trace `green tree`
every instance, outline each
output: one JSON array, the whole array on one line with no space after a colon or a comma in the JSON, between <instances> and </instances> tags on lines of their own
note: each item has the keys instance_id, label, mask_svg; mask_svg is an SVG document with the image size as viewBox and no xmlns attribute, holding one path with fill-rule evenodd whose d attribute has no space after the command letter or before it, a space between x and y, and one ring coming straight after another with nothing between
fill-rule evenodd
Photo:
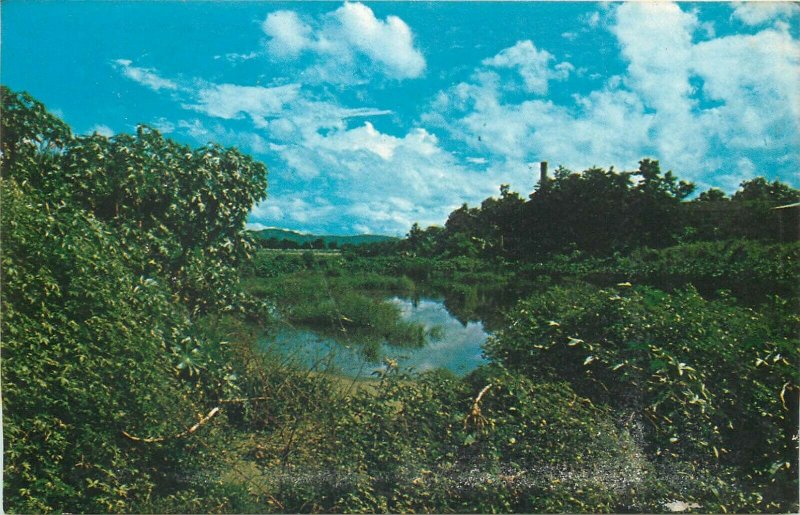
<instances>
[{"instance_id":1,"label":"green tree","mask_svg":"<svg viewBox=\"0 0 800 515\"><path fill-rule=\"evenodd\" d=\"M191 479L198 471L214 473L216 465L197 449L197 440L176 437L236 387L227 362L230 354L194 324L200 309L231 308L220 303L235 300L242 309L259 308L235 291L236 260L248 245L241 228L252 203L264 195L266 168L235 151L211 145L195 151L164 139L154 131L140 129L136 136L121 135L110 140L100 136L72 138L67 127L27 94L3 89L2 130L2 271L3 399L5 451L4 508L8 511L31 512L63 511L80 512L134 511L149 499L178 495L183 490L212 499L218 481L203 482ZM213 448L222 436L211 427L202 443ZM158 439L147 445L123 434Z\"/></svg>"},{"instance_id":2,"label":"green tree","mask_svg":"<svg viewBox=\"0 0 800 515\"><path fill-rule=\"evenodd\" d=\"M23 192L12 180L2 179L2 271L3 396L5 455L4 499L6 511L25 512L69 511L74 512L130 511L130 501L145 498L160 485L168 492L176 475L189 473L188 457L180 452L186 442L169 441L160 446L135 445L123 437L122 430L134 435L153 436L176 434L191 425L196 413L204 410L204 395L179 376L181 364L203 367L203 343L191 337L187 310L174 302L163 281L137 275L127 263L147 257L129 255L111 229L91 215L67 205L42 205L36 197Z\"/></svg>"},{"instance_id":3,"label":"green tree","mask_svg":"<svg viewBox=\"0 0 800 515\"><path fill-rule=\"evenodd\" d=\"M214 304L223 306L234 302L230 295L237 276L234 266L253 249L243 225L253 204L266 198L266 166L235 150L213 145L192 149L165 138L153 129L139 127L135 136L121 134L110 139L99 135L72 138L67 127L27 94L10 92L6 87L3 91L3 174L31 187L46 199L72 202L120 230L123 245L134 251L134 247L146 248L149 256L140 273L170 276L170 286L199 312Z\"/></svg>"},{"instance_id":4,"label":"green tree","mask_svg":"<svg viewBox=\"0 0 800 515\"><path fill-rule=\"evenodd\" d=\"M4 86L0 86L0 95L2 102L2 117L0 121L0 148L2 152L0 159L0 170L3 178L14 177L20 183L29 182L36 186L41 185L41 180L51 168L57 167L58 158L65 145L71 138L71 131L64 122L47 112L45 106L26 93L16 93Z\"/></svg>"},{"instance_id":5,"label":"green tree","mask_svg":"<svg viewBox=\"0 0 800 515\"><path fill-rule=\"evenodd\" d=\"M743 181L740 185L740 189L733 195L732 200L737 201L765 201L788 204L800 201L800 190L793 188L788 185L777 180L771 183L767 181L764 177L757 177L751 180Z\"/></svg>"},{"instance_id":6,"label":"green tree","mask_svg":"<svg viewBox=\"0 0 800 515\"><path fill-rule=\"evenodd\" d=\"M697 200L701 202L717 202L722 201L729 200L726 194L721 190L717 188L710 188L710 189L700 194Z\"/></svg>"}]
</instances>

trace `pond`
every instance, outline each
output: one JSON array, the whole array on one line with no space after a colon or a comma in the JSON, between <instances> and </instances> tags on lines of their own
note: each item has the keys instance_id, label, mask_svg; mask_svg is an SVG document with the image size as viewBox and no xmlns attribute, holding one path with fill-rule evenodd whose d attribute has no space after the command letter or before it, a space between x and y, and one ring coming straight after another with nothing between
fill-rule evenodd
<instances>
[{"instance_id":1,"label":"pond","mask_svg":"<svg viewBox=\"0 0 800 515\"><path fill-rule=\"evenodd\" d=\"M309 329L284 325L271 332L270 337L263 340L262 345L267 352L275 353L302 366L352 377L370 377L374 371L384 368L383 358L396 360L402 370L422 372L439 368L446 369L458 375L464 375L484 363L481 346L489 336L481 321L471 321L463 324L447 310L443 300L432 298L408 299L395 297L388 300L399 307L403 319L421 324L428 330L433 329L437 337L431 338L423 347L410 349L384 345L380 347L381 358L376 361L366 360L357 342L346 344Z\"/></svg>"}]
</instances>

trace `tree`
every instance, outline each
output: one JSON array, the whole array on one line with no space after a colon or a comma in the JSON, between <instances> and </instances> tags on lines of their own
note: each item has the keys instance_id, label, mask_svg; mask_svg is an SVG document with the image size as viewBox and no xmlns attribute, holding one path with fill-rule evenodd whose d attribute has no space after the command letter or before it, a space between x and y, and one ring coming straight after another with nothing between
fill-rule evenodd
<instances>
[{"instance_id":1,"label":"tree","mask_svg":"<svg viewBox=\"0 0 800 515\"><path fill-rule=\"evenodd\" d=\"M193 386L196 376L189 383L176 374L185 358L190 356L196 366L203 366L204 343L191 337L187 309L174 301L165 281L138 275L130 264L148 257L127 252L112 229L88 213L69 205L43 205L36 196L24 192L12 179L2 179L2 269L3 399L5 452L4 504L9 512L105 512L130 511L131 502L144 499L159 483L168 491L174 475L188 473L192 457L181 453L185 442L171 440L159 447L132 445L120 431L146 436L175 434L184 429L205 406L205 396Z\"/></svg>"},{"instance_id":2,"label":"tree","mask_svg":"<svg viewBox=\"0 0 800 515\"><path fill-rule=\"evenodd\" d=\"M488 252L493 255L514 255L518 252L522 236L520 232L520 223L525 202L517 192L511 192L508 184L502 184L500 188L500 198L490 197L482 202L478 219L479 233L476 235L488 243Z\"/></svg>"},{"instance_id":3,"label":"tree","mask_svg":"<svg viewBox=\"0 0 800 515\"><path fill-rule=\"evenodd\" d=\"M786 204L800 201L800 190L793 188L788 185L777 180L771 183L767 181L764 177L757 177L751 180L743 181L740 185L740 189L733 195L732 200L737 201L766 201Z\"/></svg>"},{"instance_id":4,"label":"tree","mask_svg":"<svg viewBox=\"0 0 800 515\"><path fill-rule=\"evenodd\" d=\"M69 127L62 121L48 112L43 104L26 93L16 93L4 86L0 86L0 94L2 102L2 116L0 120L0 148L2 152L0 159L0 173L3 178L14 177L19 183L28 182L39 185L39 180L46 175L46 170L54 166L65 145L72 137Z\"/></svg>"},{"instance_id":5,"label":"tree","mask_svg":"<svg viewBox=\"0 0 800 515\"><path fill-rule=\"evenodd\" d=\"M207 310L211 304L227 305L233 302L229 294L237 279L234 267L252 248L251 239L245 234L244 224L252 206L266 196L267 173L266 166L235 150L213 145L193 149L165 138L155 130L140 125L135 135L121 134L110 139L99 135L72 137L67 127L28 95L3 89L3 174L15 178L18 184L26 184L48 201L72 202L121 231L123 245L133 252L137 248L145 249L150 256L139 273L169 276L171 288L198 311Z\"/></svg>"},{"instance_id":6,"label":"tree","mask_svg":"<svg viewBox=\"0 0 800 515\"><path fill-rule=\"evenodd\" d=\"M717 202L729 200L726 194L721 190L717 188L711 188L704 192L700 193L697 201L704 202Z\"/></svg>"},{"instance_id":7,"label":"tree","mask_svg":"<svg viewBox=\"0 0 800 515\"><path fill-rule=\"evenodd\" d=\"M195 322L200 311L252 307L234 288L239 275L234 266L249 244L243 233L244 220L253 203L264 196L266 168L234 150L213 145L194 150L165 139L157 132L141 127L136 135L72 137L67 127L30 96L3 88L2 147L2 270L3 400L5 447L4 503L7 511L32 512L62 511L79 512L136 511L137 503L189 487L201 496L206 487L187 478L216 466L192 449L191 439L165 438L156 445L139 445L123 434L160 437L182 433L195 417L235 387L221 345L207 339ZM217 438L206 432L204 444L214 447Z\"/></svg>"}]
</instances>

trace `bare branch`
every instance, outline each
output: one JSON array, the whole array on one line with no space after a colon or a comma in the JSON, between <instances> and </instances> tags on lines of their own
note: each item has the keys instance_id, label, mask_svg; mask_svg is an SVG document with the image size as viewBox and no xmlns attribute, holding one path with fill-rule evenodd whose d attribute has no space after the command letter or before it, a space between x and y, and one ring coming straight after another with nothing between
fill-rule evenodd
<instances>
[{"instance_id":1,"label":"bare branch","mask_svg":"<svg viewBox=\"0 0 800 515\"><path fill-rule=\"evenodd\" d=\"M192 434L209 421L220 412L220 408L215 406L208 414L195 424L186 430L173 436L141 438L131 435L125 431L122 431L123 436L133 441L147 443L155 443L162 442L173 439L177 439Z\"/></svg>"}]
</instances>

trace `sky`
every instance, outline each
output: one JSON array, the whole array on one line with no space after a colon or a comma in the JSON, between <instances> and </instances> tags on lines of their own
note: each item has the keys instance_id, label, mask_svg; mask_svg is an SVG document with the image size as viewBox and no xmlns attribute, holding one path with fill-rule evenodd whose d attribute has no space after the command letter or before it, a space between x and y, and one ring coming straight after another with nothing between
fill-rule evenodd
<instances>
[{"instance_id":1,"label":"sky","mask_svg":"<svg viewBox=\"0 0 800 515\"><path fill-rule=\"evenodd\" d=\"M279 227L322 234L406 234L413 223L442 224L461 203L477 204L506 184L524 196L534 189L540 161L578 171L594 166L632 171L643 157L658 159L663 168L697 184L699 191L715 186L732 193L742 181L758 176L800 185L800 7L792 3L676 3L274 2L46 2L11 0L2 2L1 82L12 89L28 91L69 124L75 133L111 135L133 131L143 123L182 143L198 146L213 142L236 147L268 165L268 199L252 208L248 227Z\"/></svg>"}]
</instances>

